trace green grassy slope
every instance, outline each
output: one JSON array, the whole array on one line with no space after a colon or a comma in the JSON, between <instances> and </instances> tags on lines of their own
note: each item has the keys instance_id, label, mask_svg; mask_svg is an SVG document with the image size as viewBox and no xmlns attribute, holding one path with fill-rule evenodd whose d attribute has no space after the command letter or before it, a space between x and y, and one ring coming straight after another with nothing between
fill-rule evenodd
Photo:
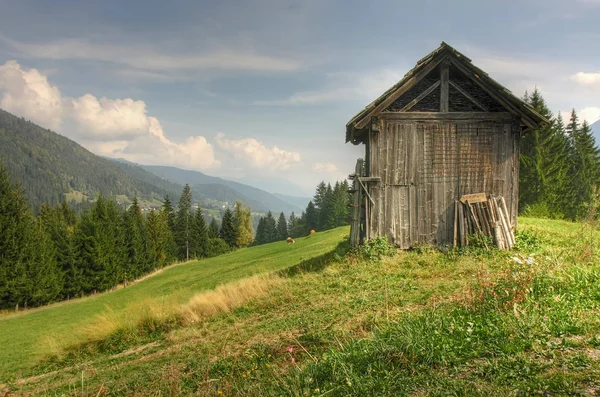
<instances>
[{"instance_id":1,"label":"green grassy slope","mask_svg":"<svg viewBox=\"0 0 600 397\"><path fill-rule=\"evenodd\" d=\"M31 377L14 380L0 389L43 395L70 395L329 396L451 395L458 396L598 395L600 391L600 249L600 232L588 225L540 219L519 218L518 246L512 251L486 251L477 247L445 253L425 248L397 252L396 256L373 262L352 254L344 257L328 256L328 265L309 272L289 272L265 281L263 295L249 295L239 305L189 324L178 323L168 327L157 327L148 335L148 323L138 323L138 329L114 333L102 341L79 346L27 372Z\"/></svg>"},{"instance_id":2,"label":"green grassy slope","mask_svg":"<svg viewBox=\"0 0 600 397\"><path fill-rule=\"evenodd\" d=\"M117 315L126 315L127 310L143 304L146 299L159 300L163 299L174 300L178 303L184 303L199 291L215 288L218 285L247 277L260 272L269 272L287 268L331 251L349 231L348 226L336 229L322 232L308 238L298 238L294 244L279 242L244 249L217 257L170 267L155 275L126 288L103 294L35 310L22 314L0 317L0 381L19 373L34 364L40 353L48 352L45 337L58 337L62 343L76 342L77 335L73 331L89 322L99 314L106 312L109 307Z\"/></svg>"}]
</instances>

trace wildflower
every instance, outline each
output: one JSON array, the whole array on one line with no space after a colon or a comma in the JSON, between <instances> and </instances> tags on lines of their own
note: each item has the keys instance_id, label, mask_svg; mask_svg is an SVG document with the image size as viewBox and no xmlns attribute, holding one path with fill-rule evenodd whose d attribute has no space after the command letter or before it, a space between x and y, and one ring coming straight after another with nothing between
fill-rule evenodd
<instances>
[{"instance_id":1,"label":"wildflower","mask_svg":"<svg viewBox=\"0 0 600 397\"><path fill-rule=\"evenodd\" d=\"M291 347L287 347L289 348L287 349L289 353L293 353L293 347L289 346Z\"/></svg>"},{"instance_id":2,"label":"wildflower","mask_svg":"<svg viewBox=\"0 0 600 397\"><path fill-rule=\"evenodd\" d=\"M347 380L347 385L350 387L352 387L352 384L350 380Z\"/></svg>"},{"instance_id":3,"label":"wildflower","mask_svg":"<svg viewBox=\"0 0 600 397\"><path fill-rule=\"evenodd\" d=\"M218 395L222 395L224 393L220 390L218 390L217 393Z\"/></svg>"},{"instance_id":4,"label":"wildflower","mask_svg":"<svg viewBox=\"0 0 600 397\"><path fill-rule=\"evenodd\" d=\"M559 295L558 295L554 297L554 302L560 302L561 299Z\"/></svg>"},{"instance_id":5,"label":"wildflower","mask_svg":"<svg viewBox=\"0 0 600 397\"><path fill-rule=\"evenodd\" d=\"M242 376L244 378L246 378L247 377L246 373L243 373Z\"/></svg>"},{"instance_id":6,"label":"wildflower","mask_svg":"<svg viewBox=\"0 0 600 397\"><path fill-rule=\"evenodd\" d=\"M295 363L295 359L293 356L291 359L291 363Z\"/></svg>"},{"instance_id":7,"label":"wildflower","mask_svg":"<svg viewBox=\"0 0 600 397\"><path fill-rule=\"evenodd\" d=\"M266 366L266 368L270 368L271 367L270 364L267 363Z\"/></svg>"},{"instance_id":8,"label":"wildflower","mask_svg":"<svg viewBox=\"0 0 600 397\"><path fill-rule=\"evenodd\" d=\"M268 358L271 358L273 356L270 354L268 354Z\"/></svg>"}]
</instances>

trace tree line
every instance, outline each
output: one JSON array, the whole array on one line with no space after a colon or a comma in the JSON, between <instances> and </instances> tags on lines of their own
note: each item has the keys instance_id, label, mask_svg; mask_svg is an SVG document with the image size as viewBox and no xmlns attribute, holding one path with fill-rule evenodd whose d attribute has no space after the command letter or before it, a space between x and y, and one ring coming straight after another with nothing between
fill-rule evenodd
<instances>
[{"instance_id":1,"label":"tree line","mask_svg":"<svg viewBox=\"0 0 600 397\"><path fill-rule=\"evenodd\" d=\"M250 244L253 239L251 212L238 201L233 210L226 208L220 226L214 217L208 224L200 207L193 209L190 187L186 184L175 209L167 195L160 210L151 210L147 215L143 214L136 197L128 208L121 207L114 201L100 195L94 203L80 215L64 201L57 206L41 205L39 215L35 216L22 188L11 180L7 171L0 161L0 309L33 307L108 290L120 284L125 284L174 262L215 256Z\"/></svg>"},{"instance_id":2,"label":"tree line","mask_svg":"<svg viewBox=\"0 0 600 397\"><path fill-rule=\"evenodd\" d=\"M571 112L570 119L565 123L560 113L554 115L550 110L540 92L536 89L531 94L525 93L524 100L550 121L549 125L526 134L521 138L519 185L519 212L533 216L564 219L575 221L586 217L597 203L595 188L600 185L600 151L587 121L581 122L575 110Z\"/></svg>"},{"instance_id":3,"label":"tree line","mask_svg":"<svg viewBox=\"0 0 600 397\"><path fill-rule=\"evenodd\" d=\"M270 210L265 216L260 218L256 231L255 245L284 240L288 237L295 238L308 235L311 230L326 230L349 224L348 220L349 212L348 205L351 201L348 182L345 180L341 182L337 181L332 188L330 183L326 184L322 180L317 186L314 196L300 216L296 216L293 211L287 220L283 211L276 220Z\"/></svg>"}]
</instances>

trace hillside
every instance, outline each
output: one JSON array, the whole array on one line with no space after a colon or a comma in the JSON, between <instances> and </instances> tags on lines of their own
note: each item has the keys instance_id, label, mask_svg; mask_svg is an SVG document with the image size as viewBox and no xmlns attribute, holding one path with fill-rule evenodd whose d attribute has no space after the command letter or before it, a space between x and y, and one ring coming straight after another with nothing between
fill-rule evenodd
<instances>
[{"instance_id":1,"label":"hillside","mask_svg":"<svg viewBox=\"0 0 600 397\"><path fill-rule=\"evenodd\" d=\"M516 248L513 252L485 251L476 247L445 253L425 248L399 252L393 257L377 255L389 253L383 244L375 244L361 254L334 252L320 259L312 269L238 281L195 296L178 309L162 310L155 300L143 303L143 294L165 289L161 296L173 294L175 302L182 302L174 275L192 271L191 277L179 279L188 298L193 288L204 289L229 280L229 270L238 269L235 278L251 273L266 260L265 270L276 270L319 254L309 249L321 237L323 253L334 248L348 229L341 228L304 240L301 247L276 243L241 251L220 258L221 263L203 262L174 267L131 288L138 312L147 309L134 325L120 326L109 312L91 322L84 333L74 332L88 341L32 368L32 356L25 363L20 350L33 340L25 331L33 329L41 336L40 326L58 321L80 305L94 305L96 313L108 297L120 303L127 289L0 321L5 349L1 361L15 378L4 388L25 393L109 395L293 396L490 395L596 395L600 390L600 352L598 340L600 300L599 234L583 224L520 217ZM219 266L227 267L206 284L199 280L205 267L210 274ZM73 332L64 334L70 343L74 342ZM76 316L70 316L65 327L70 327ZM233 264L243 255L243 265ZM25 336L26 342L14 343Z\"/></svg>"},{"instance_id":2,"label":"hillside","mask_svg":"<svg viewBox=\"0 0 600 397\"><path fill-rule=\"evenodd\" d=\"M293 211L297 213L303 211L305 207L300 207L285 201L270 193L245 184L207 175L197 171L185 170L173 167L140 165L146 170L160 177L180 184L189 183L192 188L197 192L204 197L212 198L222 201L233 203L238 198L250 206L255 211L260 212L273 211L274 213L283 212L287 214Z\"/></svg>"},{"instance_id":3,"label":"hillside","mask_svg":"<svg viewBox=\"0 0 600 397\"><path fill-rule=\"evenodd\" d=\"M0 383L5 380L4 376L22 373L34 363L39 354L48 352L48 337L56 338L53 342L68 345L78 341L83 327L94 321L96 317L105 314L124 322L127 317L144 311L143 307L153 302L157 304L166 303L184 304L197 292L214 288L221 284L251 276L258 273L276 271L298 265L307 260L312 260L333 250L340 241L343 235L348 233L348 227L323 232L309 238L298 239L294 245L278 242L244 249L216 257L169 267L162 270L157 274L131 286L107 293L60 303L47 307L33 310L15 315L0 315L0 367Z\"/></svg>"},{"instance_id":4,"label":"hillside","mask_svg":"<svg viewBox=\"0 0 600 397\"><path fill-rule=\"evenodd\" d=\"M43 202L54 204L63 200L66 194L73 197L94 199L99 193L109 196L123 195L131 199L135 195L144 200L157 202L163 199L167 193L174 197L178 197L181 191L181 186L161 179L146 171L135 167L116 164L90 152L72 140L9 113L0 109L0 159L13 177L20 182L33 206L36 207Z\"/></svg>"}]
</instances>

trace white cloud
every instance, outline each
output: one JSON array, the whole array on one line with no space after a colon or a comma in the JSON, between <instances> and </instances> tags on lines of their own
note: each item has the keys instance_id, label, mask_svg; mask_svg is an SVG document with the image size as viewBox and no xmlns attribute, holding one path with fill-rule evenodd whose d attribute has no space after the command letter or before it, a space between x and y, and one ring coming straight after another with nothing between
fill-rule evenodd
<instances>
[{"instance_id":1,"label":"white cloud","mask_svg":"<svg viewBox=\"0 0 600 397\"><path fill-rule=\"evenodd\" d=\"M335 164L328 162L322 163L318 162L320 163L315 163L313 166L313 170L318 171L316 172L334 173L339 171L337 166Z\"/></svg>"},{"instance_id":2,"label":"white cloud","mask_svg":"<svg viewBox=\"0 0 600 397\"><path fill-rule=\"evenodd\" d=\"M46 76L42 74L36 69L23 70L18 62L12 60L0 65L0 92L3 92L0 102L0 106L4 109L27 118L48 128L57 128L61 123L62 119L63 107L62 96L60 91L57 87L50 84Z\"/></svg>"},{"instance_id":3,"label":"white cloud","mask_svg":"<svg viewBox=\"0 0 600 397\"><path fill-rule=\"evenodd\" d=\"M204 169L219 167L221 163L215 158L214 147L202 136L193 136L181 143L174 142L166 137L158 119L148 115L145 102L129 98L121 99L98 98L89 93L77 98L63 97L59 89L49 83L47 77L35 69L24 70L16 61L8 61L0 67L0 92L2 96L0 106L10 112L30 119L43 126L58 130L69 137L77 137L82 145L97 154L112 157L121 157L134 162L171 165L187 168Z\"/></svg>"},{"instance_id":4,"label":"white cloud","mask_svg":"<svg viewBox=\"0 0 600 397\"><path fill-rule=\"evenodd\" d=\"M593 73L579 72L571 76L571 79L581 85L588 86L596 86L600 89L600 70L599 72Z\"/></svg>"},{"instance_id":5,"label":"white cloud","mask_svg":"<svg viewBox=\"0 0 600 397\"><path fill-rule=\"evenodd\" d=\"M146 105L144 101L127 98L125 99L109 99L104 97L99 99L90 94L86 94L78 98L69 100L71 114L73 121L77 123L80 131L84 131L87 135L92 134L104 139L125 138L147 135L150 127L150 121L146 113Z\"/></svg>"},{"instance_id":6,"label":"white cloud","mask_svg":"<svg viewBox=\"0 0 600 397\"><path fill-rule=\"evenodd\" d=\"M240 161L253 168L269 171L286 170L295 165L301 163L301 156L299 152L295 152L283 150L275 146L269 148L259 141L253 138L247 138L235 140L231 139L226 139L224 133L220 132L216 135L216 145L234 159L234 161Z\"/></svg>"},{"instance_id":7,"label":"white cloud","mask_svg":"<svg viewBox=\"0 0 600 397\"><path fill-rule=\"evenodd\" d=\"M222 48L207 50L200 53L169 53L158 50L153 46L145 45L130 45L98 44L85 39L65 39L52 41L44 43L29 43L19 42L0 35L0 40L13 48L23 57L40 59L69 60L75 59L100 61L126 65L136 69L151 71L172 71L210 69L259 71L290 71L297 70L300 66L298 62L292 59L281 58L260 54L251 49L241 48ZM154 75L146 73L146 77Z\"/></svg>"}]
</instances>

